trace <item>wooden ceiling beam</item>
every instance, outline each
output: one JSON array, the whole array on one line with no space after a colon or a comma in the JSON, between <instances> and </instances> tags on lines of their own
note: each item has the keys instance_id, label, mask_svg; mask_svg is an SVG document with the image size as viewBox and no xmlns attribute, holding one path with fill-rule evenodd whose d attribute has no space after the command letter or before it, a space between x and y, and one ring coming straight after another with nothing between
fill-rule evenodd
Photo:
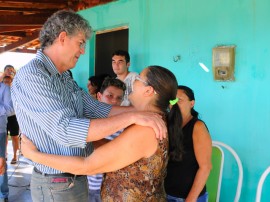
<instances>
[{"instance_id":1,"label":"wooden ceiling beam","mask_svg":"<svg viewBox=\"0 0 270 202\"><path fill-rule=\"evenodd\" d=\"M39 29L43 26L0 26L0 34L5 33L11 32L22 31L34 29Z\"/></svg>"},{"instance_id":2,"label":"wooden ceiling beam","mask_svg":"<svg viewBox=\"0 0 270 202\"><path fill-rule=\"evenodd\" d=\"M45 9L46 8L50 9L54 8L63 9L68 7L68 6L67 2L63 3L51 2L52 3L36 2L37 1L33 2L21 3L7 3L5 2L3 3L2 4L0 0L0 8L10 8L12 10L14 8L41 8Z\"/></svg>"},{"instance_id":3,"label":"wooden ceiling beam","mask_svg":"<svg viewBox=\"0 0 270 202\"><path fill-rule=\"evenodd\" d=\"M16 49L15 49L9 52L12 52L25 53L29 53L34 54L38 51L37 50L31 49L27 49L23 48L23 49L18 48Z\"/></svg>"},{"instance_id":4,"label":"wooden ceiling beam","mask_svg":"<svg viewBox=\"0 0 270 202\"><path fill-rule=\"evenodd\" d=\"M81 10L82 10L93 7L99 5L100 5L114 1L116 0L82 0L77 4L77 8L76 6L75 9L76 11Z\"/></svg>"},{"instance_id":5,"label":"wooden ceiling beam","mask_svg":"<svg viewBox=\"0 0 270 202\"><path fill-rule=\"evenodd\" d=\"M28 3L34 3L38 2L43 3L65 3L69 1L67 0L0 0L0 3L15 3L19 4ZM71 0L73 1L75 0L73 0ZM79 0L76 0L77 1Z\"/></svg>"},{"instance_id":6,"label":"wooden ceiling beam","mask_svg":"<svg viewBox=\"0 0 270 202\"><path fill-rule=\"evenodd\" d=\"M36 4L67 4L71 1L72 2L77 2L80 0L0 0L0 4L6 5L4 4L19 5L23 6L25 5L34 4L38 3Z\"/></svg>"},{"instance_id":7,"label":"wooden ceiling beam","mask_svg":"<svg viewBox=\"0 0 270 202\"><path fill-rule=\"evenodd\" d=\"M26 8L22 7L18 8L2 7L0 7L0 11L3 12L8 12L13 13L20 12L24 13L22 12L33 12L37 13L48 12L46 13L50 12L51 13L56 11L60 9L58 8L50 8L52 9L44 8ZM0 15L3 15L3 13L0 13Z\"/></svg>"},{"instance_id":8,"label":"wooden ceiling beam","mask_svg":"<svg viewBox=\"0 0 270 202\"><path fill-rule=\"evenodd\" d=\"M17 42L11 44L4 47L0 50L0 54L4 52L11 51L17 48L18 47L22 46L35 40L38 39L39 33L39 31L35 31L37 32L33 32L31 36L26 37L21 40L20 40Z\"/></svg>"},{"instance_id":9,"label":"wooden ceiling beam","mask_svg":"<svg viewBox=\"0 0 270 202\"><path fill-rule=\"evenodd\" d=\"M0 27L3 26L42 26L51 14L47 14L45 15L30 15L12 16L1 16L0 21Z\"/></svg>"},{"instance_id":10,"label":"wooden ceiling beam","mask_svg":"<svg viewBox=\"0 0 270 202\"><path fill-rule=\"evenodd\" d=\"M46 20L54 13L58 10L67 9L72 9L75 11L81 10L92 7L98 5L110 2L116 0L0 0L0 43L1 45L0 50L0 54L4 52L10 51L19 52L29 52L34 53L39 46L38 36L41 28ZM34 33L33 35L29 36L30 33Z\"/></svg>"},{"instance_id":11,"label":"wooden ceiling beam","mask_svg":"<svg viewBox=\"0 0 270 202\"><path fill-rule=\"evenodd\" d=\"M6 32L0 33L1 36L9 36L22 37L26 37L27 36L26 32L22 31L19 31L15 32Z\"/></svg>"}]
</instances>

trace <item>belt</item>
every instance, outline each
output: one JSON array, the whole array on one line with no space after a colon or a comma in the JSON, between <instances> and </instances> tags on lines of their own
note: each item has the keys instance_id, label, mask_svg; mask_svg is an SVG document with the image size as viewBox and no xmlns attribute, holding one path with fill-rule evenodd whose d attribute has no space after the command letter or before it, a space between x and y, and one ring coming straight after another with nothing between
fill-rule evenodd
<instances>
[{"instance_id":1,"label":"belt","mask_svg":"<svg viewBox=\"0 0 270 202\"><path fill-rule=\"evenodd\" d=\"M51 177L73 177L77 176L75 177L81 177L85 175L76 175L69 173L65 173L51 174L47 174L40 171L35 167L34 166L34 170L35 172L44 176Z\"/></svg>"}]
</instances>

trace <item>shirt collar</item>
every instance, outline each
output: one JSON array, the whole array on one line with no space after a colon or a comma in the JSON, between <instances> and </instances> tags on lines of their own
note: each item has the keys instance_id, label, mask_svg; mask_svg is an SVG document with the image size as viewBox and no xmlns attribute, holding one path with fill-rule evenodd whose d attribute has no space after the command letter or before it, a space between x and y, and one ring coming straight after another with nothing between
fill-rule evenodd
<instances>
[{"instance_id":1,"label":"shirt collar","mask_svg":"<svg viewBox=\"0 0 270 202\"><path fill-rule=\"evenodd\" d=\"M36 58L40 60L40 62L41 60L44 65L45 63L45 67L50 74L52 76L53 76L57 74L59 74L60 76L60 74L57 69L56 67L50 58L43 53L42 50L38 50L36 56Z\"/></svg>"}]
</instances>

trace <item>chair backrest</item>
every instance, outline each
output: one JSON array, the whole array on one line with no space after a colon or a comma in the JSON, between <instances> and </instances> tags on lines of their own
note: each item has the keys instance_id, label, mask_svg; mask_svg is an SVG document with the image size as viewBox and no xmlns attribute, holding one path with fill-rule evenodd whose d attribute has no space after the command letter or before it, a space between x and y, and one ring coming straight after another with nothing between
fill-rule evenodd
<instances>
[{"instance_id":1,"label":"chair backrest","mask_svg":"<svg viewBox=\"0 0 270 202\"><path fill-rule=\"evenodd\" d=\"M222 148L224 148L232 154L235 159L238 166L239 175L238 176L238 181L237 185L236 194L234 200L234 202L238 202L240 198L242 186L243 178L243 168L242 163L237 153L228 145L224 143L217 141L213 141L213 146L218 146Z\"/></svg>"},{"instance_id":2,"label":"chair backrest","mask_svg":"<svg viewBox=\"0 0 270 202\"><path fill-rule=\"evenodd\" d=\"M212 148L212 158L211 156L212 164L212 169L208 178L206 185L208 194L208 198L209 202L218 202L219 200L220 194L220 190L222 177L224 158L224 154L222 150L219 146L213 145Z\"/></svg>"},{"instance_id":3,"label":"chair backrest","mask_svg":"<svg viewBox=\"0 0 270 202\"><path fill-rule=\"evenodd\" d=\"M256 202L260 202L261 201L261 197L262 189L264 182L266 178L270 172L270 167L268 167L263 173L260 178L257 188L256 197Z\"/></svg>"}]
</instances>

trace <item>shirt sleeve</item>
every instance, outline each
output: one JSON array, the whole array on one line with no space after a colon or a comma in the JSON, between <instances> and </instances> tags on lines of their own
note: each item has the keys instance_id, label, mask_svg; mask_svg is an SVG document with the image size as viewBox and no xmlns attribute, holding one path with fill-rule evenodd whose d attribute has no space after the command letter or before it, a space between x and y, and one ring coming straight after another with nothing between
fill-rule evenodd
<instances>
[{"instance_id":1,"label":"shirt sleeve","mask_svg":"<svg viewBox=\"0 0 270 202\"><path fill-rule=\"evenodd\" d=\"M68 95L60 88L56 85L54 79L58 79L60 78L46 76L40 73L29 73L27 74L19 72L13 82L12 89L12 97L14 106L16 111L16 115L22 119L23 118L22 122L28 122L27 126L37 127L42 130L59 144L66 146L81 147L85 146L90 120L86 118L78 116L77 109L70 104L72 101ZM77 94L73 94L76 96L81 96Z\"/></svg>"},{"instance_id":2,"label":"shirt sleeve","mask_svg":"<svg viewBox=\"0 0 270 202\"><path fill-rule=\"evenodd\" d=\"M5 86L1 86L4 88L3 93L3 100L0 100L1 103L2 101L4 102L0 104L0 116L5 116L3 115L10 116L14 114L14 111L13 106L11 98L10 87L3 84L1 84Z\"/></svg>"},{"instance_id":3,"label":"shirt sleeve","mask_svg":"<svg viewBox=\"0 0 270 202\"><path fill-rule=\"evenodd\" d=\"M82 90L83 103L84 109L84 116L91 119L92 118L104 118L108 117L108 115L112 107L113 106L102 102L100 102L92 97L91 95Z\"/></svg>"}]
</instances>

